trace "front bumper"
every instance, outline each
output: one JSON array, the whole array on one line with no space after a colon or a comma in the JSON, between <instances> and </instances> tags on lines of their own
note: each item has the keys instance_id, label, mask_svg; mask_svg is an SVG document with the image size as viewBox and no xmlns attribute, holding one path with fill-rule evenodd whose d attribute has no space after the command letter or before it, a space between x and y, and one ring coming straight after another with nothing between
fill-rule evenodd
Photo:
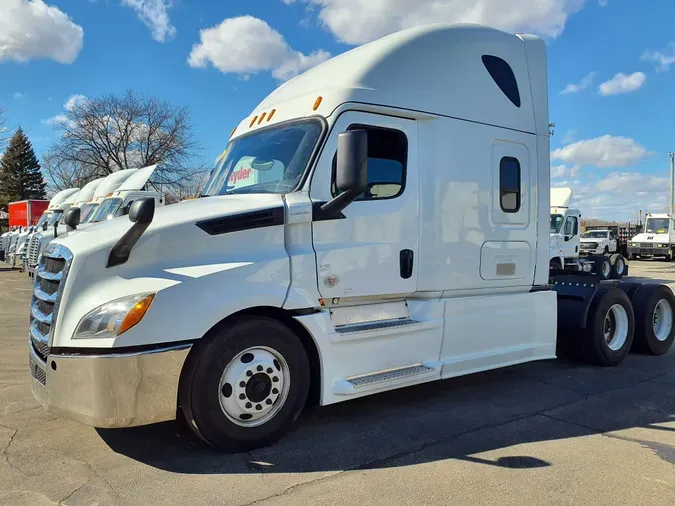
<instances>
[{"instance_id":1,"label":"front bumper","mask_svg":"<svg viewBox=\"0 0 675 506\"><path fill-rule=\"evenodd\" d=\"M593 249L580 247L579 251L580 255L590 255L603 254L604 252L604 248L595 248Z\"/></svg>"},{"instance_id":2,"label":"front bumper","mask_svg":"<svg viewBox=\"0 0 675 506\"><path fill-rule=\"evenodd\" d=\"M49 354L44 364L29 343L30 354L31 384L33 395L44 408L55 413L85 424L101 428L131 427L175 419L177 407L177 397L180 374L191 345L185 344L150 350L115 354L87 355Z\"/></svg>"},{"instance_id":3,"label":"front bumper","mask_svg":"<svg viewBox=\"0 0 675 506\"><path fill-rule=\"evenodd\" d=\"M637 246L628 246L628 254L631 255L659 256L668 256L670 253L670 248L647 247Z\"/></svg>"}]
</instances>

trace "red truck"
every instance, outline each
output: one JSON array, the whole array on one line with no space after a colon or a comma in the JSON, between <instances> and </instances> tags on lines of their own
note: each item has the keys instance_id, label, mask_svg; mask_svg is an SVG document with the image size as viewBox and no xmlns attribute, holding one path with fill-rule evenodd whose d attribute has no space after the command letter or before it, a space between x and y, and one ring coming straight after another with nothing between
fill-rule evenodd
<instances>
[{"instance_id":1,"label":"red truck","mask_svg":"<svg viewBox=\"0 0 675 506\"><path fill-rule=\"evenodd\" d=\"M8 222L9 227L28 226L35 225L38 221L40 217L47 208L49 204L49 200L26 200L9 203L8 205L9 223Z\"/></svg>"}]
</instances>

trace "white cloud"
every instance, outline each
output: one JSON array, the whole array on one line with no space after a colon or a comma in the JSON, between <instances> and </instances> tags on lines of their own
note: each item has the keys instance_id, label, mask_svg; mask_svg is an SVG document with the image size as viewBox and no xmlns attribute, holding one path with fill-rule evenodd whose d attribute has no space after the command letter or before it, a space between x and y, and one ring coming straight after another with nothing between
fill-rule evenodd
<instances>
[{"instance_id":1,"label":"white cloud","mask_svg":"<svg viewBox=\"0 0 675 506\"><path fill-rule=\"evenodd\" d=\"M675 63L675 42L670 42L666 47L666 48L660 51L647 50L641 57L642 60L655 62L659 64L656 69L658 71L668 71L671 65Z\"/></svg>"},{"instance_id":2,"label":"white cloud","mask_svg":"<svg viewBox=\"0 0 675 506\"><path fill-rule=\"evenodd\" d=\"M13 94L13 98L19 100L17 99L21 99L25 97L25 94L21 92L16 92Z\"/></svg>"},{"instance_id":3,"label":"white cloud","mask_svg":"<svg viewBox=\"0 0 675 506\"><path fill-rule=\"evenodd\" d=\"M575 142L577 134L577 130L568 130L562 140L563 145L564 144L569 144Z\"/></svg>"},{"instance_id":4,"label":"white cloud","mask_svg":"<svg viewBox=\"0 0 675 506\"><path fill-rule=\"evenodd\" d=\"M131 8L136 12L139 19L150 29L153 39L159 42L164 42L176 35L176 28L171 24L168 11L172 6L172 0L122 0L122 4Z\"/></svg>"},{"instance_id":5,"label":"white cloud","mask_svg":"<svg viewBox=\"0 0 675 506\"><path fill-rule=\"evenodd\" d=\"M80 105L84 104L88 100L86 96L80 94L76 94L70 96L64 104L63 106L64 110L69 111L73 110ZM70 123L67 116L64 114L59 114L50 118L40 121L44 125L51 126L55 126L64 125Z\"/></svg>"},{"instance_id":6,"label":"white cloud","mask_svg":"<svg viewBox=\"0 0 675 506\"><path fill-rule=\"evenodd\" d=\"M243 16L226 19L220 24L211 28L201 30L199 43L194 45L188 59L188 64L195 68L206 68L209 63L222 72L239 74L245 78L261 71L270 71L275 78L285 80L328 59L330 54L322 50L315 51L307 55L292 49L280 33L272 28L263 20L250 16Z\"/></svg>"},{"instance_id":7,"label":"white cloud","mask_svg":"<svg viewBox=\"0 0 675 506\"><path fill-rule=\"evenodd\" d=\"M576 93L585 89L592 85L593 80L597 72L591 72L586 76L577 84L568 84L565 89L561 91L561 94L567 94Z\"/></svg>"},{"instance_id":8,"label":"white cloud","mask_svg":"<svg viewBox=\"0 0 675 506\"><path fill-rule=\"evenodd\" d=\"M74 95L70 96L64 105L64 109L68 111L72 111L74 109L78 106L83 104L87 102L87 97L83 95L79 94Z\"/></svg>"},{"instance_id":9,"label":"white cloud","mask_svg":"<svg viewBox=\"0 0 675 506\"><path fill-rule=\"evenodd\" d=\"M583 217L623 222L636 220L638 210L653 212L666 212L668 205L668 196L669 190L668 177L660 174L648 174L633 172L613 171L603 178L594 182L569 181L553 182L551 186L571 187L573 191L572 205L581 210Z\"/></svg>"},{"instance_id":10,"label":"white cloud","mask_svg":"<svg viewBox=\"0 0 675 506\"><path fill-rule=\"evenodd\" d=\"M56 7L45 4L42 0L0 0L0 62L5 61L25 62L33 59L48 58L60 63L67 64L73 63L77 57L83 45L83 28L76 24L63 12Z\"/></svg>"},{"instance_id":11,"label":"white cloud","mask_svg":"<svg viewBox=\"0 0 675 506\"><path fill-rule=\"evenodd\" d=\"M602 7L606 7L608 4L608 0L598 0L598 4Z\"/></svg>"},{"instance_id":12,"label":"white cloud","mask_svg":"<svg viewBox=\"0 0 675 506\"><path fill-rule=\"evenodd\" d=\"M569 167L563 164L561 165L551 166L550 171L552 178L559 178L578 177L580 170L580 166L576 165Z\"/></svg>"},{"instance_id":13,"label":"white cloud","mask_svg":"<svg viewBox=\"0 0 675 506\"><path fill-rule=\"evenodd\" d=\"M600 84L599 88L600 94L605 96L631 93L636 91L642 87L646 81L646 75L642 72L636 72L629 75L622 73L617 73L614 77L607 81Z\"/></svg>"},{"instance_id":14,"label":"white cloud","mask_svg":"<svg viewBox=\"0 0 675 506\"><path fill-rule=\"evenodd\" d=\"M631 138L604 135L600 137L575 142L564 147L554 150L551 154L551 159L570 164L595 166L600 168L627 167L640 161L650 154L644 147Z\"/></svg>"},{"instance_id":15,"label":"white cloud","mask_svg":"<svg viewBox=\"0 0 675 506\"><path fill-rule=\"evenodd\" d=\"M437 0L433 1L395 0L296 0L307 4L311 8L317 8L320 23L332 32L341 41L348 44L361 44L399 30L425 24L443 22L466 22L482 24L510 31L521 31L530 32L549 37L556 37L561 34L569 16L582 8L587 0L468 0ZM287 4L296 3L292 0L281 0Z\"/></svg>"}]
</instances>

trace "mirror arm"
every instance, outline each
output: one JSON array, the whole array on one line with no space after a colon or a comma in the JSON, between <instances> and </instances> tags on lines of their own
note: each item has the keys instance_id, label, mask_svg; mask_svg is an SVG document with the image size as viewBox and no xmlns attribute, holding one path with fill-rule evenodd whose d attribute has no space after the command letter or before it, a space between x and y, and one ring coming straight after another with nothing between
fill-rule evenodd
<instances>
[{"instance_id":1,"label":"mirror arm","mask_svg":"<svg viewBox=\"0 0 675 506\"><path fill-rule=\"evenodd\" d=\"M342 193L331 200L332 201L327 202L321 206L321 211L328 216L333 216L339 213L355 200L362 191L358 189L354 189Z\"/></svg>"}]
</instances>

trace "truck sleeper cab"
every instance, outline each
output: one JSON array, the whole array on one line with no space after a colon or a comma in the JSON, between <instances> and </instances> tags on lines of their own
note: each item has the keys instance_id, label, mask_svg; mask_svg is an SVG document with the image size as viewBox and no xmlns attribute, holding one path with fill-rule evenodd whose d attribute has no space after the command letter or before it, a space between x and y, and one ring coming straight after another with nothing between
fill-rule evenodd
<instances>
[{"instance_id":1,"label":"truck sleeper cab","mask_svg":"<svg viewBox=\"0 0 675 506\"><path fill-rule=\"evenodd\" d=\"M634 289L636 312L625 290L599 285L591 275L579 288L562 277L549 279L549 132L545 46L539 38L470 25L432 25L398 32L333 58L280 86L237 126L201 198L156 210L152 198L133 202L127 219L111 220L52 241L41 257L32 301L29 351L33 394L47 409L98 427L128 427L181 417L208 444L228 450L250 449L274 442L294 425L307 401L326 405L402 387L535 360L556 358L557 332L569 333L569 351L582 338L587 359L607 366L621 363L634 339L659 354L673 343L672 313L675 301L668 287ZM634 333L635 321L642 323L651 304L661 304L657 338ZM444 66L425 56L443 53ZM565 328L556 325L561 310Z\"/></svg>"}]
</instances>

